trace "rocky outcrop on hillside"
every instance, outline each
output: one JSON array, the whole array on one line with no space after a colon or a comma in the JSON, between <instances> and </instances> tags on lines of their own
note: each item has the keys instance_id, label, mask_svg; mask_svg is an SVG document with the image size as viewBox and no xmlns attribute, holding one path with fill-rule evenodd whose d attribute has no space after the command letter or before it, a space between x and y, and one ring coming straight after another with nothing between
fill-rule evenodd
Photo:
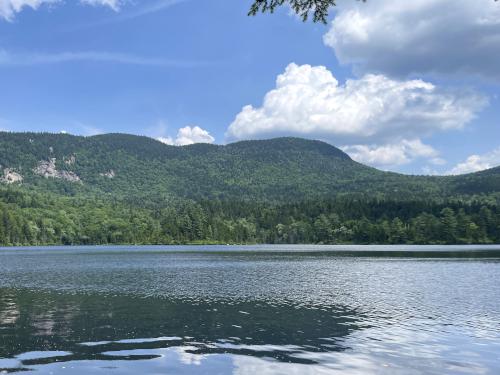
<instances>
[{"instance_id":1,"label":"rocky outcrop on hillside","mask_svg":"<svg viewBox=\"0 0 500 375\"><path fill-rule=\"evenodd\" d=\"M114 171L115 170L109 170L109 171L102 173L100 173L100 176L109 178L110 179L114 178L116 175Z\"/></svg>"},{"instance_id":2,"label":"rocky outcrop on hillside","mask_svg":"<svg viewBox=\"0 0 500 375\"><path fill-rule=\"evenodd\" d=\"M70 155L72 156L64 157L63 160L66 165L71 165L75 164L76 160L76 156L74 155Z\"/></svg>"},{"instance_id":3,"label":"rocky outcrop on hillside","mask_svg":"<svg viewBox=\"0 0 500 375\"><path fill-rule=\"evenodd\" d=\"M58 179L59 178L72 182L80 182L81 180L79 176L73 172L71 171L66 171L62 170L64 171L57 171L58 175Z\"/></svg>"},{"instance_id":4,"label":"rocky outcrop on hillside","mask_svg":"<svg viewBox=\"0 0 500 375\"><path fill-rule=\"evenodd\" d=\"M37 166L33 171L34 173L42 176L48 178L50 177L55 178L57 177L57 172L55 164L56 160L55 158L52 158L47 161L40 161Z\"/></svg>"},{"instance_id":5,"label":"rocky outcrop on hillside","mask_svg":"<svg viewBox=\"0 0 500 375\"><path fill-rule=\"evenodd\" d=\"M11 184L15 183L19 183L23 181L23 179L22 175L9 168L5 168L3 171L3 175L1 176L0 177L0 182L3 183Z\"/></svg>"},{"instance_id":6,"label":"rocky outcrop on hillside","mask_svg":"<svg viewBox=\"0 0 500 375\"><path fill-rule=\"evenodd\" d=\"M81 182L80 177L75 173L71 171L66 171L64 170L60 171L56 169L56 158L51 158L45 161L40 161L33 171L34 173L47 178L57 178L66 180L72 182Z\"/></svg>"}]
</instances>

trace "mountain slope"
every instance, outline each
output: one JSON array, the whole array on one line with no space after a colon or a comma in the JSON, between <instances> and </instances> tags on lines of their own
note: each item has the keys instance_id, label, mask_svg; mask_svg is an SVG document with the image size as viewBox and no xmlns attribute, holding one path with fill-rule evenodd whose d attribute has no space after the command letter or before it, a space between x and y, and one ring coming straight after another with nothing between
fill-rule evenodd
<instances>
[{"instance_id":1,"label":"mountain slope","mask_svg":"<svg viewBox=\"0 0 500 375\"><path fill-rule=\"evenodd\" d=\"M464 176L446 177L412 176L380 171L353 161L349 156L337 148L323 142L294 138L279 138L268 140L244 141L222 146L218 145L200 144L179 147L166 145L150 138L124 134L108 134L90 137L82 137L65 134L0 133L0 164L5 177L10 172L11 179L21 175L23 185L42 191L51 191L70 195L80 193L109 193L116 197L139 199L143 197L208 199L278 201L300 200L349 194L406 199L418 197L445 197L451 194L473 194L500 191L500 168Z\"/></svg>"},{"instance_id":2,"label":"mountain slope","mask_svg":"<svg viewBox=\"0 0 500 375\"><path fill-rule=\"evenodd\" d=\"M259 141L244 141L223 146L202 144L179 147L166 145L149 138L123 134L109 134L91 137L81 137L64 134L0 133L0 245L99 244L246 243L500 243L500 167L462 176L439 177L412 176L380 171L353 161L346 153L326 143L295 138L281 138Z\"/></svg>"}]
</instances>

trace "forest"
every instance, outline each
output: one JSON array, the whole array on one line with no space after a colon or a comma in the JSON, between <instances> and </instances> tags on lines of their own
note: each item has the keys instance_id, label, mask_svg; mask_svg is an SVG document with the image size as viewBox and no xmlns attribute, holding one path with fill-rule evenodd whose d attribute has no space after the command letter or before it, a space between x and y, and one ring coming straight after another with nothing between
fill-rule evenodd
<instances>
[{"instance_id":1,"label":"forest","mask_svg":"<svg viewBox=\"0 0 500 375\"><path fill-rule=\"evenodd\" d=\"M367 244L441 244L500 243L500 167L462 176L411 176L382 171L357 163L340 150L326 143L295 138L280 138L262 141L246 141L221 146L202 144L187 146L168 146L150 138L119 134L85 137L64 134L0 133L0 245L159 244L252 244L256 243Z\"/></svg>"},{"instance_id":2,"label":"forest","mask_svg":"<svg viewBox=\"0 0 500 375\"><path fill-rule=\"evenodd\" d=\"M108 202L85 198L71 197L60 197L54 194L26 192L18 188L2 188L0 192L0 244L8 246L15 245L139 244L251 244L255 243L290 244L310 243L320 244L441 244L500 243L500 210L496 199L479 197L468 200L454 200L442 202L375 200L344 197L331 200L319 200L285 204L277 204L211 200L207 201L177 200L152 208L134 206L119 202Z\"/></svg>"}]
</instances>

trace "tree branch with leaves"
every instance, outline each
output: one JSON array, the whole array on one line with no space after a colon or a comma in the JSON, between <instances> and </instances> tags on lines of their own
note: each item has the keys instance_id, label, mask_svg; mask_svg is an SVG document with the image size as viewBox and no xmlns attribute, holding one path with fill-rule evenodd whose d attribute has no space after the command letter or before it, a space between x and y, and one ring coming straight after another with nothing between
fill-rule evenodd
<instances>
[{"instance_id":1,"label":"tree branch with leaves","mask_svg":"<svg viewBox=\"0 0 500 375\"><path fill-rule=\"evenodd\" d=\"M259 13L273 13L278 8L286 4L290 6L293 11L301 17L303 21L307 21L312 16L313 22L327 23L328 14L331 7L336 6L337 0L255 0L249 11L248 15L253 16ZM366 0L362 0L361 1L366 2ZM496 2L499 0L493 0Z\"/></svg>"},{"instance_id":2,"label":"tree branch with leaves","mask_svg":"<svg viewBox=\"0 0 500 375\"><path fill-rule=\"evenodd\" d=\"M291 7L291 9L301 17L303 21L307 21L312 16L313 22L318 22L327 23L328 12L331 7L336 5L336 0L255 0L250 9L249 15L253 16L260 12L264 13L268 12L273 13L277 8L287 4Z\"/></svg>"}]
</instances>

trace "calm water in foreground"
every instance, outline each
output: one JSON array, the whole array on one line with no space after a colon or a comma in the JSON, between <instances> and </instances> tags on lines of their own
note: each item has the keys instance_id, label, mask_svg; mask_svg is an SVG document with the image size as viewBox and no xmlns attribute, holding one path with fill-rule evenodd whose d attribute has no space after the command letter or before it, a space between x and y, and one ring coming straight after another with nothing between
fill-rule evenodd
<instances>
[{"instance_id":1,"label":"calm water in foreground","mask_svg":"<svg viewBox=\"0 0 500 375\"><path fill-rule=\"evenodd\" d=\"M500 247L366 247L288 246L225 247L129 247L0 249L0 373L31 370L42 374L338 374L500 374Z\"/></svg>"}]
</instances>

